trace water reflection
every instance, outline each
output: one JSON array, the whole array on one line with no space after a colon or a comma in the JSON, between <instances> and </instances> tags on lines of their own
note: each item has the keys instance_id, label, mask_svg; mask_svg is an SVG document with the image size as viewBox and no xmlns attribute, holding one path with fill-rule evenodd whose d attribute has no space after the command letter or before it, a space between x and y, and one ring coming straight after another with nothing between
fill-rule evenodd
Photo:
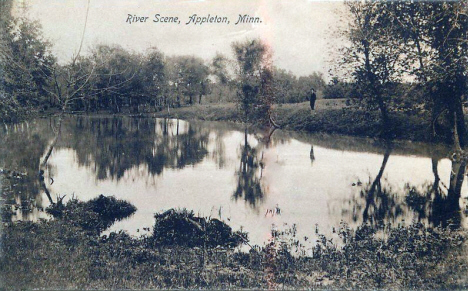
<instances>
[{"instance_id":1,"label":"water reflection","mask_svg":"<svg viewBox=\"0 0 468 291\"><path fill-rule=\"evenodd\" d=\"M408 186L408 193L406 197L406 202L411 209L417 213L420 221L427 220L430 224L445 227L457 228L461 227L462 211L460 204L462 188L464 182L466 167L466 162L452 162L451 170L450 174L449 187L441 183L437 167L438 163L438 159L432 159L432 166L434 177L433 183L424 187L422 191L418 191L415 186Z\"/></svg>"},{"instance_id":2,"label":"water reflection","mask_svg":"<svg viewBox=\"0 0 468 291\"><path fill-rule=\"evenodd\" d=\"M370 178L368 183L363 184L358 197L354 196L349 201L345 201L342 213L345 216L352 212L352 221L360 223L368 223L372 225L382 223L395 223L410 219L430 225L435 226L458 228L462 226L462 218L463 214L460 205L462 202L462 189L464 182L466 167L466 162L451 162L451 166L449 183L449 187L442 183L439 175L437 158L432 158L432 170L434 178L432 184L427 182L420 185L415 185L410 182L406 183L403 191L394 190L391 184L383 178L385 169L391 153L391 148L388 148L383 157L382 163L378 173L374 179ZM358 184L354 183L353 186L361 186L361 181Z\"/></svg>"},{"instance_id":3,"label":"water reflection","mask_svg":"<svg viewBox=\"0 0 468 291\"><path fill-rule=\"evenodd\" d=\"M255 208L263 199L264 195L261 183L262 174L264 166L263 153L262 153L260 158L258 157L259 153L256 147L252 147L249 143L247 129L244 130L244 143L240 147L240 164L236 174L238 178L237 181L237 186L232 196L237 200L243 198L251 207Z\"/></svg>"},{"instance_id":4,"label":"water reflection","mask_svg":"<svg viewBox=\"0 0 468 291\"><path fill-rule=\"evenodd\" d=\"M63 142L62 146L73 148L76 152L78 159L78 163L82 166L94 168L98 180L112 179L120 180L128 170L142 165L146 166L148 173L152 175L161 175L165 168L176 168L181 169L189 165L194 165L202 161L207 154L209 131L201 126L178 120L128 119L115 117L106 119L96 118L87 119L83 118L78 119L76 126L71 126L71 140Z\"/></svg>"},{"instance_id":5,"label":"water reflection","mask_svg":"<svg viewBox=\"0 0 468 291\"><path fill-rule=\"evenodd\" d=\"M39 159L46 149L48 140L54 135L46 130L49 126L47 123L25 122L25 123L6 126L0 129L1 140L0 143L0 167L2 170L3 180L0 191L6 204L14 205L13 209L19 219L31 219L31 212L37 213L39 208L42 210L44 204L41 196L38 195L41 190L42 185L38 179ZM39 133L43 130L44 134Z\"/></svg>"},{"instance_id":6,"label":"water reflection","mask_svg":"<svg viewBox=\"0 0 468 291\"><path fill-rule=\"evenodd\" d=\"M391 153L391 147L389 147L385 153L378 173L373 182L368 185L365 190L361 191L361 195L365 197L366 203L362 214L364 222L368 222L381 221L385 218L389 218L394 221L401 213L401 207L395 201L396 195L388 188L383 188L381 182L384 171Z\"/></svg>"},{"instance_id":7,"label":"water reflection","mask_svg":"<svg viewBox=\"0 0 468 291\"><path fill-rule=\"evenodd\" d=\"M365 223L375 224L381 221L393 223L415 220L434 225L457 227L465 225L460 201L466 201L465 162L451 162L443 157L449 150L425 144L409 143L395 143L389 146L374 140L328 135L304 135L277 130L265 132L245 129L243 125L163 119L110 117L74 117L65 119L62 125L62 135L54 150L43 175L38 175L39 163L54 135L53 120L44 119L1 129L0 156L0 167L26 174L20 178L8 179L2 185L2 195L7 203L16 207L16 219L31 219L42 217L38 213L59 195L70 197L74 194L86 201L105 194L129 201L139 209L131 219L117 223L114 227L130 231L153 224L154 213L172 208L185 207L203 215L217 215L228 220L236 229L243 225L254 241L261 242L269 232L271 224L294 223L308 236L316 223L325 228L338 225L342 219L353 226ZM278 215L264 215L269 209L282 209Z\"/></svg>"},{"instance_id":8,"label":"water reflection","mask_svg":"<svg viewBox=\"0 0 468 291\"><path fill-rule=\"evenodd\" d=\"M312 144L311 146L310 153L309 155L311 163L312 165L315 160L314 148Z\"/></svg>"}]
</instances>

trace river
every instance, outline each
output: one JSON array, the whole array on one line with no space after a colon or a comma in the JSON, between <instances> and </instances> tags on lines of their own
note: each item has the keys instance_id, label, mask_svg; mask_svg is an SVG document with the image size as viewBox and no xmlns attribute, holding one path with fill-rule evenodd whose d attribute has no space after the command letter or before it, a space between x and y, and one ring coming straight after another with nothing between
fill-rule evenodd
<instances>
[{"instance_id":1,"label":"river","mask_svg":"<svg viewBox=\"0 0 468 291\"><path fill-rule=\"evenodd\" d=\"M249 233L250 243L262 245L270 238L271 228L287 229L295 225L297 236L303 243L317 232L331 234L343 222L354 228L363 223L377 223L381 221L394 224L420 221L426 224L459 227L467 227L465 211L467 191L463 164L453 163L447 158L449 151L447 147L421 143L401 142L387 143L372 139L323 134L306 134L277 130L273 133L232 123L145 118L76 116L66 118L62 125L61 136L48 162L44 186L37 179L39 164L54 136L54 119L39 119L15 125L4 125L0 130L0 167L26 174L21 181L2 194L3 201L14 209L13 220L35 220L48 217L44 209L59 196L66 200L74 197L86 201L102 194L124 199L137 206L137 212L129 218L114 224L109 231L124 230L133 235L147 234L154 223L154 214L172 208L187 208L202 216L222 219L235 229L241 228Z\"/></svg>"}]
</instances>

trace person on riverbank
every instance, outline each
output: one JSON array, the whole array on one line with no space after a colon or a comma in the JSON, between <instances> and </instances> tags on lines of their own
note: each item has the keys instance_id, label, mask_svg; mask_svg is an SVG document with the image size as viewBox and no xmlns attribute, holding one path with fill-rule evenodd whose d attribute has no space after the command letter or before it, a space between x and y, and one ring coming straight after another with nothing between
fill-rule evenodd
<instances>
[{"instance_id":1,"label":"person on riverbank","mask_svg":"<svg viewBox=\"0 0 468 291\"><path fill-rule=\"evenodd\" d=\"M310 97L309 96L310 100L310 106L311 110L314 110L315 108L316 95L315 90L314 88L311 88Z\"/></svg>"}]
</instances>

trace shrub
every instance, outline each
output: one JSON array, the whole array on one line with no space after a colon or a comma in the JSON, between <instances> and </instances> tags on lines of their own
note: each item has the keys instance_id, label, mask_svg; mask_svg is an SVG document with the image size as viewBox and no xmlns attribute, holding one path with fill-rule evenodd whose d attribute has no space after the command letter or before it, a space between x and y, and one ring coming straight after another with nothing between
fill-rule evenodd
<instances>
[{"instance_id":1,"label":"shrub","mask_svg":"<svg viewBox=\"0 0 468 291\"><path fill-rule=\"evenodd\" d=\"M131 215L136 211L136 207L129 203L123 200L119 200L111 196L107 197L101 194L100 196L87 202L82 202L75 199L70 200L65 206L59 199L59 202L47 208L47 212L57 218L72 222L73 224L81 226L85 230L100 233L112 225L116 221L121 220Z\"/></svg>"},{"instance_id":2,"label":"shrub","mask_svg":"<svg viewBox=\"0 0 468 291\"><path fill-rule=\"evenodd\" d=\"M234 247L238 246L247 240L247 234L241 231L233 232L231 228L225 223L217 219L198 217L194 215L193 211L189 211L185 209L179 210L170 209L168 211L155 215L155 224L152 237L156 245L173 246L181 246L194 247L198 246L213 247L219 246L230 247Z\"/></svg>"}]
</instances>

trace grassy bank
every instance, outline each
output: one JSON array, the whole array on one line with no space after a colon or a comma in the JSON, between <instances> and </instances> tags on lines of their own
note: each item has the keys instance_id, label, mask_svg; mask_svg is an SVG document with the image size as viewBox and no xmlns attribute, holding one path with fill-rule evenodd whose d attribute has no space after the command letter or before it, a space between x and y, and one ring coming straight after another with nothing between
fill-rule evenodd
<instances>
[{"instance_id":1,"label":"grassy bank","mask_svg":"<svg viewBox=\"0 0 468 291\"><path fill-rule=\"evenodd\" d=\"M465 250L466 232L444 229L430 229L418 224L393 228L363 226L354 231L343 225L337 229L342 241L339 247L324 236L317 235L317 242L313 250L302 250L293 231L272 231L272 238L268 244L262 247L254 247L248 252L239 252L232 244L208 245L192 239L193 245L183 244L187 237L183 236L173 240L170 227L187 230L192 229L193 236L206 237L197 225L187 226L191 220L202 224L215 222L193 216L190 212L168 212L156 215L155 232L151 235L135 238L121 232L102 236L88 228L107 216L95 214L96 210L88 204L75 201L61 208L62 214L49 221L5 223L1 238L0 283L2 288L9 290L39 288L58 289L158 289L162 288L219 289L249 288L262 289L304 288L325 289L347 288L386 289L467 289ZM226 234L235 235L224 223L222 229L229 230ZM172 239L170 244L162 243L161 238ZM84 223L88 214L91 218L92 224ZM104 209L112 209L110 202L106 202ZM128 205L120 201L116 201L128 209ZM97 204L102 197L91 203Z\"/></svg>"},{"instance_id":2,"label":"grassy bank","mask_svg":"<svg viewBox=\"0 0 468 291\"><path fill-rule=\"evenodd\" d=\"M299 131L312 132L333 133L356 136L369 137L381 137L381 128L378 112L370 112L347 107L344 99L334 100L321 99L317 100L315 112L310 110L308 103L288 104L280 104L274 106L274 117L277 123L284 129ZM243 119L241 115L237 110L235 104L225 104L196 105L191 107L187 107L165 110L154 114L155 117L163 117L187 119L188 120L193 119L217 121L230 121L239 122ZM392 122L391 137L397 139L419 141L430 141L430 127L428 116L414 115L401 112L394 112L389 115Z\"/></svg>"}]
</instances>

